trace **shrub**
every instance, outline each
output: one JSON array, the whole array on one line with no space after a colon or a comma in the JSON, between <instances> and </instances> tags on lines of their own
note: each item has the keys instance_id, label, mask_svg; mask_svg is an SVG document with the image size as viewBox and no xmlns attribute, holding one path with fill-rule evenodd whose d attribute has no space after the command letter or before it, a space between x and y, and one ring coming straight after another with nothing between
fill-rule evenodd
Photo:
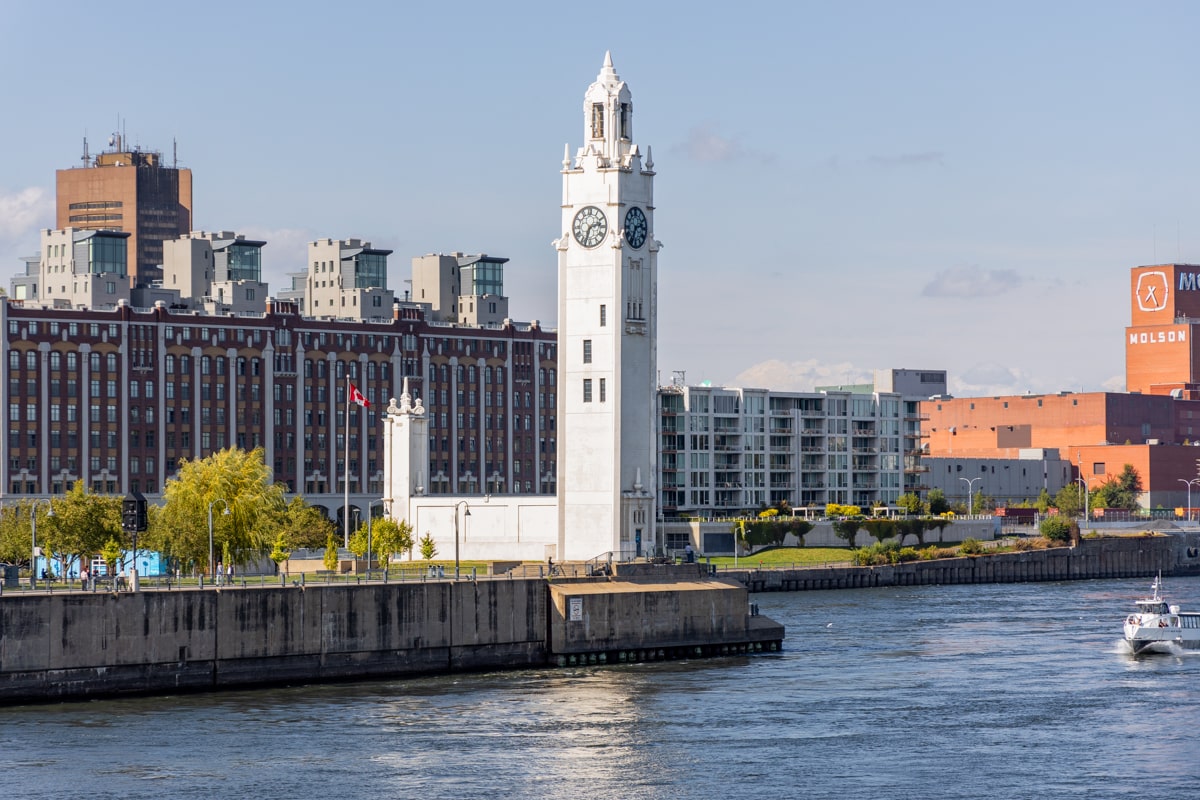
<instances>
[{"instance_id":1,"label":"shrub","mask_svg":"<svg viewBox=\"0 0 1200 800\"><path fill-rule=\"evenodd\" d=\"M982 554L984 549L982 543L978 540L974 538L968 538L959 545L959 552L964 555L977 555Z\"/></svg>"},{"instance_id":2,"label":"shrub","mask_svg":"<svg viewBox=\"0 0 1200 800\"><path fill-rule=\"evenodd\" d=\"M917 561L920 556L917 550L912 547L901 547L898 552L898 560L901 562Z\"/></svg>"},{"instance_id":3,"label":"shrub","mask_svg":"<svg viewBox=\"0 0 1200 800\"><path fill-rule=\"evenodd\" d=\"M1057 517L1049 517L1042 521L1039 529L1041 534L1047 539L1054 542L1065 542L1070 540L1071 536L1071 525L1065 518Z\"/></svg>"}]
</instances>

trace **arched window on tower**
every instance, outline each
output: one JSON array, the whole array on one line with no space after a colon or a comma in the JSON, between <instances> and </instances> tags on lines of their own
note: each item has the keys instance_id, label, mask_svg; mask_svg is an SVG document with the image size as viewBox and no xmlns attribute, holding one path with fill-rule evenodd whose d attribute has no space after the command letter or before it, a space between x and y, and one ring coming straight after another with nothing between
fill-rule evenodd
<instances>
[{"instance_id":1,"label":"arched window on tower","mask_svg":"<svg viewBox=\"0 0 1200 800\"><path fill-rule=\"evenodd\" d=\"M604 107L602 103L592 103L591 135L593 139L602 139L604 136Z\"/></svg>"}]
</instances>

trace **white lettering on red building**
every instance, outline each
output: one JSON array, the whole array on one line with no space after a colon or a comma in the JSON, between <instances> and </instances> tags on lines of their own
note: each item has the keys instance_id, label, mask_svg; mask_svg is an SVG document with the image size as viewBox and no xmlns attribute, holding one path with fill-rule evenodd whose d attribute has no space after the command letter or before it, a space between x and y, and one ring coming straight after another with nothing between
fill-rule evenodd
<instances>
[{"instance_id":1,"label":"white lettering on red building","mask_svg":"<svg viewBox=\"0 0 1200 800\"><path fill-rule=\"evenodd\" d=\"M1167 343L1186 342L1186 330L1173 330L1167 331L1132 333L1129 334L1129 344L1133 345L1138 344Z\"/></svg>"}]
</instances>

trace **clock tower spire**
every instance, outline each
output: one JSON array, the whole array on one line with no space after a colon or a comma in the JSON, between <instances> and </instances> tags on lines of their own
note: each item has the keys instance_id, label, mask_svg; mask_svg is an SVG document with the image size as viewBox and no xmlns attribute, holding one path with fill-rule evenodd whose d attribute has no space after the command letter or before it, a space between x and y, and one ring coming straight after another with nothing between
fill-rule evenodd
<instances>
[{"instance_id":1,"label":"clock tower spire","mask_svg":"<svg viewBox=\"0 0 1200 800\"><path fill-rule=\"evenodd\" d=\"M562 236L553 243L558 252L559 322L557 366L559 558L590 559L610 551L623 558L651 554L656 548L657 415L656 410L657 253L661 245L654 238L653 172L633 141L631 92L615 71L610 53L606 53L601 71L584 95L584 144L563 162Z\"/></svg>"}]
</instances>

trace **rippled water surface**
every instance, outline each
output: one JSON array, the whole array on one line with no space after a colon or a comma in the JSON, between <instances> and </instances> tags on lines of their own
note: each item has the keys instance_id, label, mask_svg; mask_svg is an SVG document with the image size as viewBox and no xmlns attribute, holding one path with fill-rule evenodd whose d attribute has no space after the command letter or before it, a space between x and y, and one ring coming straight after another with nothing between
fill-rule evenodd
<instances>
[{"instance_id":1,"label":"rippled water surface","mask_svg":"<svg viewBox=\"0 0 1200 800\"><path fill-rule=\"evenodd\" d=\"M1132 658L1121 643L1121 622L1149 580L962 587L927 587L756 595L761 611L788 626L785 651L778 655L632 666L513 672L386 682L0 709L0 777L9 796L70 798L83 793L109 797L614 798L1120 798L1200 798L1200 654ZM1167 580L1169 600L1200 609L1200 578Z\"/></svg>"}]
</instances>

